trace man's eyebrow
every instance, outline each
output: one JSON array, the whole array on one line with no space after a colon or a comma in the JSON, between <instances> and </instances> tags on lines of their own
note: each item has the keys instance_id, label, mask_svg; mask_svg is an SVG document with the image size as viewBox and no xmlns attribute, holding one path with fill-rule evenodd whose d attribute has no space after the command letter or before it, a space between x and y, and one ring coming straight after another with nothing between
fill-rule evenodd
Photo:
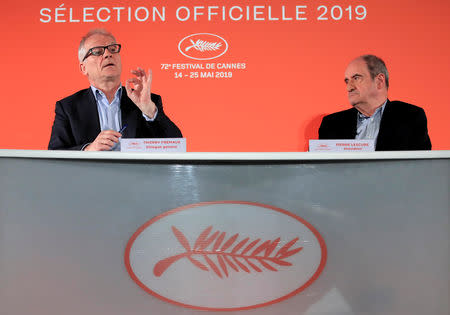
<instances>
[{"instance_id":1,"label":"man's eyebrow","mask_svg":"<svg viewBox=\"0 0 450 315\"><path fill-rule=\"evenodd\" d=\"M363 77L363 75L358 73L353 75L352 74L351 78L354 79L358 77ZM346 84L349 80L350 79L346 77L345 79L344 77L344 81Z\"/></svg>"}]
</instances>

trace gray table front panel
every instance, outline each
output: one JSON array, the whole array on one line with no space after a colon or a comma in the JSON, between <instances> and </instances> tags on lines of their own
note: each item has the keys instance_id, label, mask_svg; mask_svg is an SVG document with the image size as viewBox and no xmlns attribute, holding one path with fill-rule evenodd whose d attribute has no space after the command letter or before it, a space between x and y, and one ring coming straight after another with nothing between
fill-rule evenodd
<instances>
[{"instance_id":1,"label":"gray table front panel","mask_svg":"<svg viewBox=\"0 0 450 315\"><path fill-rule=\"evenodd\" d=\"M0 163L0 313L5 315L94 314L98 315L135 314L209 314L213 312L188 309L164 302L148 294L138 287L129 276L123 263L125 246L136 229L153 217L170 209L193 203L221 200L238 200L262 203L285 209L305 219L317 228L327 244L328 260L324 270L316 282L299 294L282 302L258 309L224 313L333 315L368 314L449 315L449 160L280 163L263 164L164 162L121 162L1 158Z\"/></svg>"}]
</instances>

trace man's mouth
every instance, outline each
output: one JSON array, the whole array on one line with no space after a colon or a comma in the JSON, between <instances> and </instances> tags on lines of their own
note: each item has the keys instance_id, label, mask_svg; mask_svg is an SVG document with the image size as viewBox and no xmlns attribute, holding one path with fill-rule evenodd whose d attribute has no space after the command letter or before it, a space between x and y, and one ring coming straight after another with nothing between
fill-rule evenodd
<instances>
[{"instance_id":1,"label":"man's mouth","mask_svg":"<svg viewBox=\"0 0 450 315\"><path fill-rule=\"evenodd\" d=\"M112 66L116 66L112 63L110 63L105 65L104 64L103 68L111 67Z\"/></svg>"}]
</instances>

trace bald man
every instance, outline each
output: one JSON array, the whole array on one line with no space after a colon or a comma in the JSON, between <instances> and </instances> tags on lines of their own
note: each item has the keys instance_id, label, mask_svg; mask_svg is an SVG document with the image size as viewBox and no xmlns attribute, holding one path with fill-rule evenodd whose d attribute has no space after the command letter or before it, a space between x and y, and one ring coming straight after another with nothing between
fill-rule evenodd
<instances>
[{"instance_id":1,"label":"bald man","mask_svg":"<svg viewBox=\"0 0 450 315\"><path fill-rule=\"evenodd\" d=\"M427 128L427 119L423 109L413 105L398 101L392 101L388 100L389 75L384 61L375 55L365 55L352 60L345 71L345 83L347 88L348 98L352 108L323 117L319 132L319 139L371 139L375 141L375 151L412 150L431 150L431 143Z\"/></svg>"}]
</instances>

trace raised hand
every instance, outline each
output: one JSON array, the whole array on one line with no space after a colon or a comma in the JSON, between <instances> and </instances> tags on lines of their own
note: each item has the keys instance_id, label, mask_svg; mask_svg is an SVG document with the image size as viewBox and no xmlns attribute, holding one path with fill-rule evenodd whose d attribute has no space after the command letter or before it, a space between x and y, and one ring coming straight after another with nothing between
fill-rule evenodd
<instances>
[{"instance_id":1,"label":"raised hand","mask_svg":"<svg viewBox=\"0 0 450 315\"><path fill-rule=\"evenodd\" d=\"M127 93L130 98L139 108L142 112L150 118L154 117L156 111L156 107L155 103L151 99L151 94L152 72L150 68L147 74L142 68L139 67L135 70L131 70L131 73L137 77L128 79L126 82L126 89Z\"/></svg>"}]
</instances>

